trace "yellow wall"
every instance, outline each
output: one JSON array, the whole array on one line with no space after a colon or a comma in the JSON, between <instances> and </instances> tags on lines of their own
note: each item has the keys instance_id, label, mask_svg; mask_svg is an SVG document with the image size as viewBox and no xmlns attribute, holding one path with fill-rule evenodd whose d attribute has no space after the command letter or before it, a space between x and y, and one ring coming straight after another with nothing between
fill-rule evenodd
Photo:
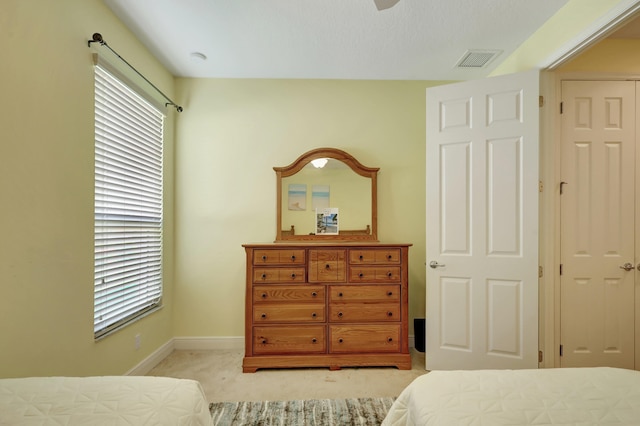
<instances>
[{"instance_id":1,"label":"yellow wall","mask_svg":"<svg viewBox=\"0 0 640 426\"><path fill-rule=\"evenodd\" d=\"M557 69L558 72L595 72L617 74L640 74L640 40L624 39L607 39L600 42L587 50L579 56L573 59Z\"/></svg>"},{"instance_id":2,"label":"yellow wall","mask_svg":"<svg viewBox=\"0 0 640 426\"><path fill-rule=\"evenodd\" d=\"M0 5L0 77L3 101L0 107L0 377L39 375L88 375L121 374L130 369L171 338L172 302L173 193L171 184L167 186L166 229L165 308L98 342L93 338L93 77L92 54L86 43L94 32L101 32L108 43L166 93L173 93L174 78L152 57L99 0L1 0ZM167 182L173 181L173 113L169 112L166 136ZM134 351L134 336L141 333L142 348Z\"/></svg>"},{"instance_id":3,"label":"yellow wall","mask_svg":"<svg viewBox=\"0 0 640 426\"><path fill-rule=\"evenodd\" d=\"M349 152L365 165L380 167L378 195L378 236L382 242L413 242L410 252L410 318L424 317L425 311L425 88L445 83L433 81L254 80L248 79L194 79L180 78L176 87L179 100L186 108L179 118L176 131L176 283L175 336L243 336L244 322L245 260L242 243L271 242L275 237L276 191L274 166L286 166L305 151L319 147L335 147ZM527 41L495 71L495 75L528 70L560 49L624 0L570 0L564 8Z\"/></svg>"},{"instance_id":4,"label":"yellow wall","mask_svg":"<svg viewBox=\"0 0 640 426\"><path fill-rule=\"evenodd\" d=\"M512 73L540 67L543 62L551 55L565 48L569 45L576 42L576 37L593 26L595 22L600 22L603 16L614 10L620 5L628 4L628 0L569 0L566 5L553 16L535 33L528 39L512 54L493 70L492 75L498 75Z\"/></svg>"},{"instance_id":5,"label":"yellow wall","mask_svg":"<svg viewBox=\"0 0 640 426\"><path fill-rule=\"evenodd\" d=\"M243 243L270 242L275 238L275 166L286 166L307 150L327 146L342 149L352 154L364 165L380 167L378 195L378 238L384 242L407 242L415 244L410 250L410 318L425 316L425 88L444 83L434 81L251 80L182 78L177 81L178 99L187 107L177 123L176 204L176 336L242 336L244 332L244 287L245 275ZM623 0L570 0L567 5L500 67L495 74L525 71L560 48Z\"/></svg>"},{"instance_id":6,"label":"yellow wall","mask_svg":"<svg viewBox=\"0 0 640 426\"><path fill-rule=\"evenodd\" d=\"M402 81L183 79L177 81L178 96L186 107L177 124L176 186L176 336L244 336L245 257L242 243L272 242L276 234L276 177L273 166L287 166L305 152L316 147L334 147L349 152L364 165L380 168L378 180L378 237L383 242L413 243L410 249L410 317L424 317L425 289L425 89L442 82Z\"/></svg>"},{"instance_id":7,"label":"yellow wall","mask_svg":"<svg viewBox=\"0 0 640 426\"><path fill-rule=\"evenodd\" d=\"M175 80L126 29L100 0L1 0L0 5L0 77L3 99L0 115L0 376L120 374L130 369L174 336L243 336L245 264L242 243L272 241L275 236L275 173L271 167L288 165L304 151L329 145L352 153L363 165L380 167L378 195L380 241L414 243L410 251L410 317L424 317L425 288L425 109L425 88L442 82L394 81L179 79ZM165 279L165 308L95 343L93 337L93 70L87 41L93 32L101 32L109 44L165 92L186 107L181 116L169 109L166 132ZM493 74L527 70L622 0L571 0L565 8L503 64ZM142 349L134 351L134 335L142 334ZM176 133L174 182L174 119Z\"/></svg>"}]
</instances>

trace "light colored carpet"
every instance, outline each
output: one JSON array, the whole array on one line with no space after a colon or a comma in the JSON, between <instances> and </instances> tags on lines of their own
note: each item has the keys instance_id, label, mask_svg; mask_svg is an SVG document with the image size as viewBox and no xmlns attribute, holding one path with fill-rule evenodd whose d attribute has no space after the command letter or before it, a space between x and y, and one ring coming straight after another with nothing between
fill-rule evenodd
<instances>
[{"instance_id":1,"label":"light colored carpet","mask_svg":"<svg viewBox=\"0 0 640 426\"><path fill-rule=\"evenodd\" d=\"M395 399L391 398L349 398L351 399L278 401L240 402L227 402L211 403L210 408L214 426L231 426L254 425L268 426L272 425L285 426L377 426L381 425Z\"/></svg>"},{"instance_id":2,"label":"light colored carpet","mask_svg":"<svg viewBox=\"0 0 640 426\"><path fill-rule=\"evenodd\" d=\"M424 354L411 349L412 363L412 370L399 370L393 367L375 368L346 368L336 371L331 371L327 368L281 369L259 370L255 373L242 373L243 350L194 351L176 350L150 371L148 375L163 376L198 380L202 385L209 402L258 401L273 401L375 397L397 397L404 388L417 377L425 373Z\"/></svg>"}]
</instances>

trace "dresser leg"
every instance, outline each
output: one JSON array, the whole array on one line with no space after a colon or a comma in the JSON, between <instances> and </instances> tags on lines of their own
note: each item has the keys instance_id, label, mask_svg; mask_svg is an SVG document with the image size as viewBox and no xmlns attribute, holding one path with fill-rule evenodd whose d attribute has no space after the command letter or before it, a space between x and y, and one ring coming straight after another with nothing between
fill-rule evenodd
<instances>
[{"instance_id":1,"label":"dresser leg","mask_svg":"<svg viewBox=\"0 0 640 426\"><path fill-rule=\"evenodd\" d=\"M336 365L330 365L329 367L330 371L337 371L341 370L341 367Z\"/></svg>"}]
</instances>

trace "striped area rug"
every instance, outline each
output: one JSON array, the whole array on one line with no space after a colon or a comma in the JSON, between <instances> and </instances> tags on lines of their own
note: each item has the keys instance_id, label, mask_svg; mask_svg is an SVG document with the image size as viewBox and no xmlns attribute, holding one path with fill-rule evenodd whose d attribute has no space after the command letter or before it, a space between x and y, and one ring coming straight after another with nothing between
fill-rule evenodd
<instances>
[{"instance_id":1,"label":"striped area rug","mask_svg":"<svg viewBox=\"0 0 640 426\"><path fill-rule=\"evenodd\" d=\"M314 426L379 426L396 398L386 397L384 398L362 398L307 400L275 401L243 402L219 402L209 404L214 426L258 425L263 426L279 425Z\"/></svg>"}]
</instances>

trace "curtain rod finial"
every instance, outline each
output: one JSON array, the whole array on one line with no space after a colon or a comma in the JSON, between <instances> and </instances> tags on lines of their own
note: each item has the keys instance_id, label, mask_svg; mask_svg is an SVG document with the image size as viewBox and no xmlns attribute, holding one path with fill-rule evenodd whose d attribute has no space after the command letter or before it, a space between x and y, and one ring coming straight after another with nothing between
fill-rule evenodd
<instances>
[{"instance_id":1,"label":"curtain rod finial","mask_svg":"<svg viewBox=\"0 0 640 426\"><path fill-rule=\"evenodd\" d=\"M106 43L103 39L102 35L99 33L94 33L91 40L88 40L88 45L91 46L91 43L98 42L102 45L106 45Z\"/></svg>"},{"instance_id":2,"label":"curtain rod finial","mask_svg":"<svg viewBox=\"0 0 640 426\"><path fill-rule=\"evenodd\" d=\"M174 106L178 113L179 112L183 112L183 107L172 102L167 102L166 104L165 102L165 107L170 106L168 105Z\"/></svg>"}]
</instances>

